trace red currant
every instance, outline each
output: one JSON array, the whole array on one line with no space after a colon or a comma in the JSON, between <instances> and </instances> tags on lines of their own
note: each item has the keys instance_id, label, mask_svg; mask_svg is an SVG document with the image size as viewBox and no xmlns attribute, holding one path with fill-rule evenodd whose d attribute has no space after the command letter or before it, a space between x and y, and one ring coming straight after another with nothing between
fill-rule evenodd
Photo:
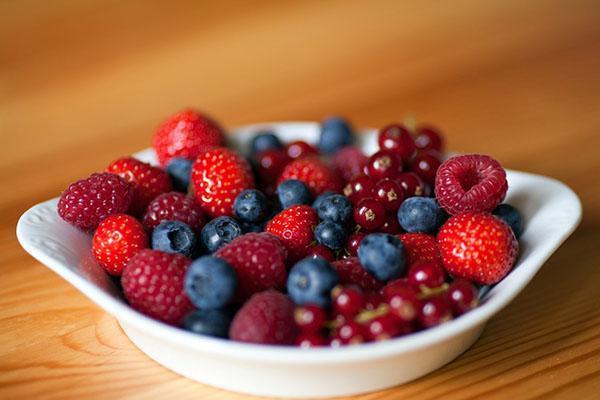
<instances>
[{"instance_id":1,"label":"red currant","mask_svg":"<svg viewBox=\"0 0 600 400\"><path fill-rule=\"evenodd\" d=\"M437 170L441 164L439 156L432 151L427 151L425 152L419 152L416 157L412 161L410 167L411 171L415 173L427 183L430 184L434 184Z\"/></svg>"},{"instance_id":2,"label":"red currant","mask_svg":"<svg viewBox=\"0 0 600 400\"><path fill-rule=\"evenodd\" d=\"M438 296L429 298L423 301L418 314L419 322L422 327L427 328L442 324L452 319L451 309L445 297Z\"/></svg>"},{"instance_id":3,"label":"red currant","mask_svg":"<svg viewBox=\"0 0 600 400\"><path fill-rule=\"evenodd\" d=\"M390 283L384 287L384 294L386 301L390 308L390 312L403 322L410 323L417 319L421 306L416 292L408 283L398 280Z\"/></svg>"},{"instance_id":4,"label":"red currant","mask_svg":"<svg viewBox=\"0 0 600 400\"><path fill-rule=\"evenodd\" d=\"M398 335L401 331L399 322L392 314L388 313L374 318L366 323L365 329L367 338L370 340L380 341L392 338Z\"/></svg>"},{"instance_id":5,"label":"red currant","mask_svg":"<svg viewBox=\"0 0 600 400\"><path fill-rule=\"evenodd\" d=\"M328 261L328 262L332 262L335 261L335 257L333 253L330 249L325 246L318 244L313 246L308 249L307 257L320 257Z\"/></svg>"},{"instance_id":6,"label":"red currant","mask_svg":"<svg viewBox=\"0 0 600 400\"><path fill-rule=\"evenodd\" d=\"M280 175L283 169L289 161L289 159L283 150L276 149L267 149L256 154L255 159L257 167L257 172L262 182L267 185L275 182Z\"/></svg>"},{"instance_id":7,"label":"red currant","mask_svg":"<svg viewBox=\"0 0 600 400\"><path fill-rule=\"evenodd\" d=\"M409 282L416 287L425 286L429 288L435 288L440 286L445 282L446 274L443 268L437 262L427 262L415 265L410 268L407 275Z\"/></svg>"},{"instance_id":8,"label":"red currant","mask_svg":"<svg viewBox=\"0 0 600 400\"><path fill-rule=\"evenodd\" d=\"M408 162L414 155L416 150L416 145L408 129L402 125L396 124L392 124L382 129L379 134L378 138L378 142L381 149L386 149L391 150L398 154L404 162Z\"/></svg>"},{"instance_id":9,"label":"red currant","mask_svg":"<svg viewBox=\"0 0 600 400\"><path fill-rule=\"evenodd\" d=\"M415 144L418 149L428 149L435 150L441 152L443 149L443 140L441 135L437 129L433 127L429 126L422 126L417 128L415 140Z\"/></svg>"},{"instance_id":10,"label":"red currant","mask_svg":"<svg viewBox=\"0 0 600 400\"><path fill-rule=\"evenodd\" d=\"M332 294L332 303L334 311L348 318L354 317L364 306L364 297L362 292L358 287L350 286L345 287L338 285L332 289L331 296Z\"/></svg>"},{"instance_id":11,"label":"red currant","mask_svg":"<svg viewBox=\"0 0 600 400\"><path fill-rule=\"evenodd\" d=\"M457 316L464 314L477 306L478 302L478 294L476 289L470 281L462 280L456 280L450 284L447 293L447 297L454 315Z\"/></svg>"},{"instance_id":12,"label":"red currant","mask_svg":"<svg viewBox=\"0 0 600 400\"><path fill-rule=\"evenodd\" d=\"M399 155L390 150L380 150L374 154L369 158L365 167L365 173L370 177L376 180L388 177L395 177L402 172L403 165L402 160Z\"/></svg>"},{"instance_id":13,"label":"red currant","mask_svg":"<svg viewBox=\"0 0 600 400\"><path fill-rule=\"evenodd\" d=\"M366 235L367 234L358 232L353 234L349 236L346 247L349 256L357 256L358 248L359 247L362 240Z\"/></svg>"},{"instance_id":14,"label":"red currant","mask_svg":"<svg viewBox=\"0 0 600 400\"><path fill-rule=\"evenodd\" d=\"M327 318L327 314L325 310L317 306L313 305L304 305L306 306L297 307L294 311L294 319L296 323L301 329L304 332L316 332L320 330L323 326Z\"/></svg>"},{"instance_id":15,"label":"red currant","mask_svg":"<svg viewBox=\"0 0 600 400\"><path fill-rule=\"evenodd\" d=\"M295 141L288 143L285 147L285 151L287 155L290 159L295 159L310 155L316 155L320 152L313 146L303 141Z\"/></svg>"},{"instance_id":16,"label":"red currant","mask_svg":"<svg viewBox=\"0 0 600 400\"><path fill-rule=\"evenodd\" d=\"M327 341L325 337L319 333L311 332L302 332L296 339L295 344L301 348L305 348L318 347L327 345Z\"/></svg>"},{"instance_id":17,"label":"red currant","mask_svg":"<svg viewBox=\"0 0 600 400\"><path fill-rule=\"evenodd\" d=\"M374 184L373 180L365 175L358 175L351 179L348 183L343 190L343 194L348 197L351 202L355 204L363 198L372 196L372 192L375 184Z\"/></svg>"},{"instance_id":18,"label":"red currant","mask_svg":"<svg viewBox=\"0 0 600 400\"><path fill-rule=\"evenodd\" d=\"M394 180L386 178L377 182L373 190L375 198L380 201L386 210L387 211L397 211L404 199L404 190L400 183Z\"/></svg>"},{"instance_id":19,"label":"red currant","mask_svg":"<svg viewBox=\"0 0 600 400\"><path fill-rule=\"evenodd\" d=\"M425 184L419 176L414 173L410 172L406 172L401 174L395 179L402 187L404 189L405 197L421 196L425 195Z\"/></svg>"},{"instance_id":20,"label":"red currant","mask_svg":"<svg viewBox=\"0 0 600 400\"><path fill-rule=\"evenodd\" d=\"M373 230L381 226L385 221L385 208L381 203L372 198L368 197L369 198L364 198L358 202L354 211L354 219L357 224L368 230Z\"/></svg>"},{"instance_id":21,"label":"red currant","mask_svg":"<svg viewBox=\"0 0 600 400\"><path fill-rule=\"evenodd\" d=\"M385 299L384 299L382 294L378 291L368 291L364 293L364 298L365 302L364 305L364 309L370 311L374 310L382 304L385 303Z\"/></svg>"},{"instance_id":22,"label":"red currant","mask_svg":"<svg viewBox=\"0 0 600 400\"><path fill-rule=\"evenodd\" d=\"M392 234L396 234L401 233L402 229L399 223L396 213L387 213L386 216L385 221L382 226L378 228L378 231L385 233Z\"/></svg>"},{"instance_id":23,"label":"red currant","mask_svg":"<svg viewBox=\"0 0 600 400\"><path fill-rule=\"evenodd\" d=\"M331 347L339 347L340 345L355 344L359 344L365 342L364 335L364 329L362 325L354 321L346 321L334 330L332 339L330 343Z\"/></svg>"}]
</instances>

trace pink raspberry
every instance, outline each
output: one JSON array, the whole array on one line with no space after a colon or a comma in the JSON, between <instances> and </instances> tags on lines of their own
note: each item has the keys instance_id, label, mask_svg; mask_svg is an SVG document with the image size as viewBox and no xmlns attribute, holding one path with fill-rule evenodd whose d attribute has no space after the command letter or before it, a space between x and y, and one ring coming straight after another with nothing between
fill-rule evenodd
<instances>
[{"instance_id":1,"label":"pink raspberry","mask_svg":"<svg viewBox=\"0 0 600 400\"><path fill-rule=\"evenodd\" d=\"M193 197L177 192L170 192L157 196L148 206L146 212L143 218L143 225L147 231L152 231L161 222L166 220L183 222L190 226L195 231L199 233L204 225L205 215L201 207Z\"/></svg>"},{"instance_id":2,"label":"pink raspberry","mask_svg":"<svg viewBox=\"0 0 600 400\"><path fill-rule=\"evenodd\" d=\"M345 183L349 181L354 177L362 173L367 162L368 158L362 151L361 149L356 146L346 146L334 153L331 159L331 162L335 172L344 179Z\"/></svg>"}]
</instances>

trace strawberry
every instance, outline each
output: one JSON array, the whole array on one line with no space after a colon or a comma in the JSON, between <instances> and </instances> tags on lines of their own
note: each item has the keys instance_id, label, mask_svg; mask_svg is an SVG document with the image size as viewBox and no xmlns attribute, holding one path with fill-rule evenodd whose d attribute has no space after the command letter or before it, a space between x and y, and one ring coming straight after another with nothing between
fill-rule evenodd
<instances>
[{"instance_id":1,"label":"strawberry","mask_svg":"<svg viewBox=\"0 0 600 400\"><path fill-rule=\"evenodd\" d=\"M333 262L331 264L337 273L341 284L348 285L356 285L365 290L375 290L382 287L384 283L377 280L361 265L357 257L348 257Z\"/></svg>"},{"instance_id":2,"label":"strawberry","mask_svg":"<svg viewBox=\"0 0 600 400\"><path fill-rule=\"evenodd\" d=\"M318 222L318 218L314 209L306 205L294 205L284 210L272 218L265 227L265 231L273 234L281 239L288 251L290 261L294 262L306 256L309 250L310 246L314 240L314 236L313 232Z\"/></svg>"},{"instance_id":3,"label":"strawberry","mask_svg":"<svg viewBox=\"0 0 600 400\"><path fill-rule=\"evenodd\" d=\"M136 188L136 192L130 208L131 213L135 215L139 215L143 213L150 202L158 195L172 190L172 184L170 178L166 172L161 169L131 157L124 157L114 161L107 166L106 172L114 173L132 184Z\"/></svg>"},{"instance_id":4,"label":"strawberry","mask_svg":"<svg viewBox=\"0 0 600 400\"><path fill-rule=\"evenodd\" d=\"M519 246L518 242L509 226L500 219L488 213L467 213L454 216L447 220L438 233L438 244L445 269L456 278L462 278L482 284L494 284L501 280L510 270L514 265L518 252Z\"/></svg>"},{"instance_id":5,"label":"strawberry","mask_svg":"<svg viewBox=\"0 0 600 400\"><path fill-rule=\"evenodd\" d=\"M204 210L212 217L233 216L233 203L238 194L244 190L254 187L254 178L249 164L242 156L232 150L224 148L215 148L205 152L198 157L193 165L191 179L196 198Z\"/></svg>"},{"instance_id":6,"label":"strawberry","mask_svg":"<svg viewBox=\"0 0 600 400\"><path fill-rule=\"evenodd\" d=\"M281 290L286 286L287 272L285 263L287 251L282 242L275 236L268 233L248 233L235 239L218 250L213 256L223 259L235 269L238 279L238 291L236 296L238 300L245 300L253 294L270 288Z\"/></svg>"},{"instance_id":7,"label":"strawberry","mask_svg":"<svg viewBox=\"0 0 600 400\"><path fill-rule=\"evenodd\" d=\"M164 220L184 222L192 228L196 233L200 233L205 221L205 216L201 207L193 197L177 192L171 192L158 195L148 206L142 221L145 228L150 232Z\"/></svg>"},{"instance_id":8,"label":"strawberry","mask_svg":"<svg viewBox=\"0 0 600 400\"><path fill-rule=\"evenodd\" d=\"M133 217L125 214L116 214L108 217L102 221L94 233L92 241L92 250L95 257L99 264L111 275L120 276L123 270L131 258L142 249L148 248L148 238L142 224Z\"/></svg>"},{"instance_id":9,"label":"strawberry","mask_svg":"<svg viewBox=\"0 0 600 400\"><path fill-rule=\"evenodd\" d=\"M297 159L286 165L281 174L278 180L278 184L289 179L296 179L301 181L306 184L314 198L325 191L340 192L342 188L342 183L340 177L328 166L316 156Z\"/></svg>"},{"instance_id":10,"label":"strawberry","mask_svg":"<svg viewBox=\"0 0 600 400\"><path fill-rule=\"evenodd\" d=\"M170 117L159 126L152 140L152 144L157 156L159 162L161 166L166 166L171 158L178 157L193 160L200 154L205 151L214 147L221 146L224 142L224 135L222 130L217 123L210 118L196 111L187 109Z\"/></svg>"},{"instance_id":11,"label":"strawberry","mask_svg":"<svg viewBox=\"0 0 600 400\"><path fill-rule=\"evenodd\" d=\"M262 344L273 344L288 345L293 344L298 333L298 328L294 320L294 305L290 299L282 293L273 290L269 290L253 295L236 314L230 327L229 334L230 338L237 341Z\"/></svg>"},{"instance_id":12,"label":"strawberry","mask_svg":"<svg viewBox=\"0 0 600 400\"><path fill-rule=\"evenodd\" d=\"M184 316L194 307L185 294L183 285L185 273L190 264L191 260L177 253L167 253L155 250L145 249L138 252L129 262L123 271L121 281L125 297L133 308L146 315L172 325L179 325Z\"/></svg>"},{"instance_id":13,"label":"strawberry","mask_svg":"<svg viewBox=\"0 0 600 400\"><path fill-rule=\"evenodd\" d=\"M407 259L407 266L409 267L419 264L429 262L434 262L441 265L441 259L437 243L435 237L433 236L422 233L407 233L398 235L398 237L402 242L404 246Z\"/></svg>"}]
</instances>

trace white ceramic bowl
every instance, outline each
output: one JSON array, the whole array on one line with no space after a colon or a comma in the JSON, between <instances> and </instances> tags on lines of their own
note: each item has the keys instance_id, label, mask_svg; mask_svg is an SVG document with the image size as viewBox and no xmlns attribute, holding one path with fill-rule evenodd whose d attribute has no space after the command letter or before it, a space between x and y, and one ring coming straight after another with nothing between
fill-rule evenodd
<instances>
[{"instance_id":1,"label":"white ceramic bowl","mask_svg":"<svg viewBox=\"0 0 600 400\"><path fill-rule=\"evenodd\" d=\"M90 236L63 222L56 213L57 198L35 205L20 218L17 228L17 236L24 249L79 290L107 312L115 316L130 339L144 352L159 363L180 374L203 383L238 392L267 396L306 398L351 395L391 387L420 377L448 363L472 345L484 329L486 322L518 295L550 256L578 225L581 217L580 200L567 186L551 178L508 170L509 190L507 200L523 212L527 224L521 240L521 253L514 270L487 294L481 306L461 317L438 327L389 341L334 349L327 348L303 350L299 348L253 345L200 336L155 321L130 308L118 294L112 282L94 260L90 250ZM318 135L318 125L314 123L275 123L241 127L230 138L233 145L243 149L257 128L272 128L284 141L299 139L314 142ZM361 145L368 154L377 150L374 131L365 131ZM155 162L153 151L146 150L135 155L146 161Z\"/></svg>"}]
</instances>

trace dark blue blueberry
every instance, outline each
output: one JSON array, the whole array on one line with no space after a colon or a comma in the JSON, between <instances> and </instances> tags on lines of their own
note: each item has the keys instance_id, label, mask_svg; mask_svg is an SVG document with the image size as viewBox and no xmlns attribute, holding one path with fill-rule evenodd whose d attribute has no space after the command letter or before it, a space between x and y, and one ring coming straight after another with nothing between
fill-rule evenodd
<instances>
[{"instance_id":1,"label":"dark blue blueberry","mask_svg":"<svg viewBox=\"0 0 600 400\"><path fill-rule=\"evenodd\" d=\"M170 177L173 184L174 189L181 192L187 192L190 181L190 178L193 161L182 158L176 157L170 160L166 168L166 170Z\"/></svg>"},{"instance_id":2,"label":"dark blue blueberry","mask_svg":"<svg viewBox=\"0 0 600 400\"><path fill-rule=\"evenodd\" d=\"M304 204L309 204L311 200L311 195L309 190L303 182L293 179L282 181L282 183L276 188L276 194L283 209L287 208L293 205Z\"/></svg>"},{"instance_id":3,"label":"dark blue blueberry","mask_svg":"<svg viewBox=\"0 0 600 400\"><path fill-rule=\"evenodd\" d=\"M245 222L241 222L240 225L244 234L247 233L258 233L263 232L265 227L265 223L264 222L254 223Z\"/></svg>"},{"instance_id":4,"label":"dark blue blueberry","mask_svg":"<svg viewBox=\"0 0 600 400\"><path fill-rule=\"evenodd\" d=\"M524 229L524 221L522 216L520 212L514 207L510 205L505 203L498 206L493 210L493 214L500 218L510 226L514 233L517 239L520 237Z\"/></svg>"},{"instance_id":5,"label":"dark blue blueberry","mask_svg":"<svg viewBox=\"0 0 600 400\"><path fill-rule=\"evenodd\" d=\"M216 337L227 338L229 329L232 319L232 314L225 310L195 310L188 314L183 321L183 328L194 333Z\"/></svg>"},{"instance_id":6,"label":"dark blue blueberry","mask_svg":"<svg viewBox=\"0 0 600 400\"><path fill-rule=\"evenodd\" d=\"M264 131L256 134L252 139L250 143L250 150L251 154L255 154L262 151L269 149L280 149L283 147L281 142L277 136L273 133L268 131Z\"/></svg>"},{"instance_id":7,"label":"dark blue blueberry","mask_svg":"<svg viewBox=\"0 0 600 400\"><path fill-rule=\"evenodd\" d=\"M321 200L316 208L316 210L320 219L334 222L340 224L344 224L352 217L353 211L352 205L348 198L339 194L332 194Z\"/></svg>"},{"instance_id":8,"label":"dark blue blueberry","mask_svg":"<svg viewBox=\"0 0 600 400\"><path fill-rule=\"evenodd\" d=\"M361 265L378 280L385 281L399 277L404 272L406 261L405 249L401 241L393 235L381 233L374 233L364 237L358 249L358 256Z\"/></svg>"},{"instance_id":9,"label":"dark blue blueberry","mask_svg":"<svg viewBox=\"0 0 600 400\"><path fill-rule=\"evenodd\" d=\"M410 197L403 202L398 211L398 220L402 228L408 232L421 232L431 234L435 234L446 218L446 214L434 198L418 197Z\"/></svg>"},{"instance_id":10,"label":"dark blue blueberry","mask_svg":"<svg viewBox=\"0 0 600 400\"><path fill-rule=\"evenodd\" d=\"M260 191L253 189L248 189L241 192L236 198L233 205L233 209L236 216L243 222L256 222L264 219L268 206L266 196Z\"/></svg>"},{"instance_id":11,"label":"dark blue blueberry","mask_svg":"<svg viewBox=\"0 0 600 400\"><path fill-rule=\"evenodd\" d=\"M317 242L333 250L337 250L341 249L345 246L347 239L347 233L344 227L337 223L330 221L323 221L317 225L314 232Z\"/></svg>"},{"instance_id":12,"label":"dark blue blueberry","mask_svg":"<svg viewBox=\"0 0 600 400\"><path fill-rule=\"evenodd\" d=\"M215 309L224 307L233 299L237 286L237 277L234 269L224 260L210 256L203 256L193 261L185 274L184 287L186 294L190 300L197 308L206 309Z\"/></svg>"},{"instance_id":13,"label":"dark blue blueberry","mask_svg":"<svg viewBox=\"0 0 600 400\"><path fill-rule=\"evenodd\" d=\"M187 257L192 258L197 253L198 247L197 237L189 225L179 221L163 221L153 229L151 240L151 245L152 249L158 250L170 253L179 253Z\"/></svg>"},{"instance_id":14,"label":"dark blue blueberry","mask_svg":"<svg viewBox=\"0 0 600 400\"><path fill-rule=\"evenodd\" d=\"M212 253L222 246L230 242L234 239L242 234L242 229L238 222L232 218L227 216L221 216L212 220L204 226L201 232L201 242L203 247L207 252Z\"/></svg>"},{"instance_id":15,"label":"dark blue blueberry","mask_svg":"<svg viewBox=\"0 0 600 400\"><path fill-rule=\"evenodd\" d=\"M343 147L352 144L354 140L352 129L347 121L340 117L331 117L323 121L321 128L321 131L318 146L322 153L331 154Z\"/></svg>"},{"instance_id":16,"label":"dark blue blueberry","mask_svg":"<svg viewBox=\"0 0 600 400\"><path fill-rule=\"evenodd\" d=\"M322 307L329 307L331 300L330 291L338 282L338 277L336 271L327 261L320 257L303 259L294 265L290 271L287 282L287 290L290 297L297 305L313 304Z\"/></svg>"},{"instance_id":17,"label":"dark blue blueberry","mask_svg":"<svg viewBox=\"0 0 600 400\"><path fill-rule=\"evenodd\" d=\"M335 194L335 192L329 191L325 191L316 198L312 204L312 208L316 210L317 210L321 203L328 197Z\"/></svg>"}]
</instances>

